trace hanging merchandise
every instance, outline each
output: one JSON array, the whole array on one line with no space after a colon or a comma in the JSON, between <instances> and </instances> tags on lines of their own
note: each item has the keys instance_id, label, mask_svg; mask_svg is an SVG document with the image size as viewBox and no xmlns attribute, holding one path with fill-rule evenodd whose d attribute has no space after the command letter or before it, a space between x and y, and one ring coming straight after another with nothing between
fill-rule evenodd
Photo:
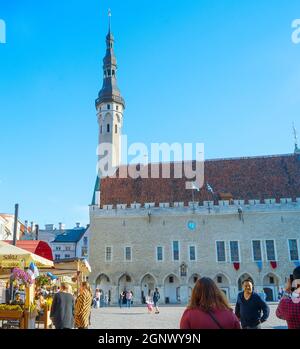
<instances>
[{"instance_id":1,"label":"hanging merchandise","mask_svg":"<svg viewBox=\"0 0 300 349\"><path fill-rule=\"evenodd\" d=\"M49 272L47 272L47 276L50 277L51 281L52 280L58 279L56 278L58 277Z\"/></svg>"}]
</instances>

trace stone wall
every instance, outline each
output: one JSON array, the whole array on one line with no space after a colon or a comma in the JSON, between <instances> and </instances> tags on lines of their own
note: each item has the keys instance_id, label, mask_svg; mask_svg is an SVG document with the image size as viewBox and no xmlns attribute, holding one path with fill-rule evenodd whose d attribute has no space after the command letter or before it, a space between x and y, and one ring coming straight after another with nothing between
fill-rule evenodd
<instances>
[{"instance_id":1,"label":"stone wall","mask_svg":"<svg viewBox=\"0 0 300 349\"><path fill-rule=\"evenodd\" d=\"M232 205L224 201L215 206L207 202L202 206L194 205L173 207L166 205L159 207L131 205L131 209L121 205L116 209L109 207L101 209L95 206L90 206L90 262L92 269L90 280L93 285L103 286L105 278L105 292L110 292L112 304L117 302L119 293L125 288L133 291L136 303L141 303L141 291L148 292L147 284L160 289L162 302L166 301L167 295L172 303L179 301L183 304L187 302L194 283L194 277L208 276L218 281L217 276L223 277L219 286L223 288L230 300L235 301L238 291L238 280L244 274L251 276L258 290L269 285L267 275L274 277L274 284L270 285L273 290L273 297L277 298L278 287L282 287L296 264L289 260L288 239L298 239L298 248L300 233L300 200L293 202L289 199L282 199L280 203L276 203L271 199L262 204L254 200L245 205L242 200ZM265 243L268 239L275 240L277 259L277 266L275 270L266 259ZM229 255L229 241L239 241L241 259L239 269L235 269ZM252 240L262 240L263 260L261 271L253 260L252 251ZM218 263L216 256L216 240L226 241L227 262ZM172 241L179 241L180 249L179 261L172 261ZM164 251L164 261L156 261L156 246L162 246ZM188 250L190 245L196 246L196 261L189 261ZM125 261L124 254L125 245L132 247L132 261ZM105 246L112 246L112 262L105 262ZM180 276L180 266L184 263L187 269L186 276ZM189 220L197 225L193 231L188 228ZM169 283L171 275L173 283Z\"/></svg>"}]
</instances>

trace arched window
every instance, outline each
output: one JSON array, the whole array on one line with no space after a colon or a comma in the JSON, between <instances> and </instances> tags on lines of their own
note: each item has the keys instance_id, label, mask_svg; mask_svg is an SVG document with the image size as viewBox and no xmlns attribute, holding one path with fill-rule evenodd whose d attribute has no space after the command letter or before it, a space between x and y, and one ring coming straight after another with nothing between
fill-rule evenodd
<instances>
[{"instance_id":1,"label":"arched window","mask_svg":"<svg viewBox=\"0 0 300 349\"><path fill-rule=\"evenodd\" d=\"M107 124L107 133L110 133L110 124Z\"/></svg>"},{"instance_id":2,"label":"arched window","mask_svg":"<svg viewBox=\"0 0 300 349\"><path fill-rule=\"evenodd\" d=\"M117 123L115 126L115 133L117 133Z\"/></svg>"}]
</instances>

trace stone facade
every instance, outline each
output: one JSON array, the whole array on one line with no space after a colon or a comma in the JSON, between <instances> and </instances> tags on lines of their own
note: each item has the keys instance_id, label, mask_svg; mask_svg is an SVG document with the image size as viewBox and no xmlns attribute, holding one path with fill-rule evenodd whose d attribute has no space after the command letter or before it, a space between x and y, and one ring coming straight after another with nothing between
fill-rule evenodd
<instances>
[{"instance_id":1,"label":"stone facade","mask_svg":"<svg viewBox=\"0 0 300 349\"><path fill-rule=\"evenodd\" d=\"M141 303L144 297L156 287L160 290L162 303L187 303L193 286L199 276L208 276L214 279L223 290L231 301L235 301L240 287L239 280L250 276L253 280L257 290L265 289L269 300L277 300L278 289L282 287L298 261L290 261L288 239L298 240L298 260L300 249L300 200L283 199L278 204L271 199L262 204L254 200L247 204L240 201L233 204L222 201L212 206L205 202L200 207L197 203L194 210L191 205L174 207L146 205L142 207L132 205L132 209L120 204L117 209L107 205L101 209L97 206L90 206L90 262L92 269L90 280L93 286L102 288L105 293L110 293L111 303L117 303L119 293L125 289L133 291L135 303ZM259 267L253 256L252 240L261 241L262 263ZM225 241L226 262L217 262L216 241ZM233 264L230 253L230 241L237 241L239 248L239 264ZM267 259L266 240L274 240L275 256L272 256L272 247ZM174 260L172 241L179 241L179 253L178 260ZM189 246L195 246L195 261L190 260ZM157 247L162 247L163 261L157 261ZM125 247L131 247L131 259L127 262ZM127 258L130 252L127 248Z\"/></svg>"}]
</instances>

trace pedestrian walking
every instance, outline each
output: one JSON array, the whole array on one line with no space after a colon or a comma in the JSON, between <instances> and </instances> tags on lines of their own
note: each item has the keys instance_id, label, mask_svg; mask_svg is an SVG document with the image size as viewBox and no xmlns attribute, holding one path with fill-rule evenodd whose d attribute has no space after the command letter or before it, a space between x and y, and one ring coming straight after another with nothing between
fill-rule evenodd
<instances>
[{"instance_id":1,"label":"pedestrian walking","mask_svg":"<svg viewBox=\"0 0 300 349\"><path fill-rule=\"evenodd\" d=\"M159 314L159 312L158 303L160 298L160 294L157 287L156 289L155 287L155 290L153 294L153 301L155 309L155 314Z\"/></svg>"},{"instance_id":2,"label":"pedestrian walking","mask_svg":"<svg viewBox=\"0 0 300 349\"><path fill-rule=\"evenodd\" d=\"M183 314L180 323L180 329L241 329L240 324L232 309L229 304L227 299L222 291L218 287L212 279L204 277L200 279L198 279L193 289L190 302Z\"/></svg>"},{"instance_id":3,"label":"pedestrian walking","mask_svg":"<svg viewBox=\"0 0 300 349\"><path fill-rule=\"evenodd\" d=\"M68 288L66 284L62 282L60 292L55 294L53 298L53 302L52 304L50 316L53 322L56 329L72 329L74 325L74 298L72 294L68 292Z\"/></svg>"},{"instance_id":4,"label":"pedestrian walking","mask_svg":"<svg viewBox=\"0 0 300 349\"><path fill-rule=\"evenodd\" d=\"M91 304L92 300L92 293L90 289L89 284L86 282L82 282L79 292L79 294L76 300L75 307L75 327L79 329L87 329L90 323Z\"/></svg>"},{"instance_id":5,"label":"pedestrian walking","mask_svg":"<svg viewBox=\"0 0 300 349\"><path fill-rule=\"evenodd\" d=\"M131 291L128 291L126 294L127 308L131 308L132 301L133 295Z\"/></svg>"},{"instance_id":6,"label":"pedestrian walking","mask_svg":"<svg viewBox=\"0 0 300 349\"><path fill-rule=\"evenodd\" d=\"M124 296L122 291L119 295L119 299L118 300L120 309L121 307L122 309L123 302L123 298Z\"/></svg>"},{"instance_id":7,"label":"pedestrian walking","mask_svg":"<svg viewBox=\"0 0 300 349\"><path fill-rule=\"evenodd\" d=\"M300 329L300 267L297 267L294 271L287 283L285 291L281 299L276 311L276 316L281 319L286 321L289 329Z\"/></svg>"},{"instance_id":8,"label":"pedestrian walking","mask_svg":"<svg viewBox=\"0 0 300 349\"><path fill-rule=\"evenodd\" d=\"M146 302L148 313L149 314L153 312L153 307L154 303L151 297L149 296L146 297Z\"/></svg>"},{"instance_id":9,"label":"pedestrian walking","mask_svg":"<svg viewBox=\"0 0 300 349\"><path fill-rule=\"evenodd\" d=\"M101 294L98 288L95 291L95 295L93 301L93 307L95 308L99 308L100 306L100 298Z\"/></svg>"},{"instance_id":10,"label":"pedestrian walking","mask_svg":"<svg viewBox=\"0 0 300 349\"><path fill-rule=\"evenodd\" d=\"M242 284L243 288L243 292L239 293L236 304L235 311L236 316L240 319L241 323L243 329L261 329L261 323L265 322L268 318L270 313L270 309L266 302L253 290L253 281L250 279L245 279Z\"/></svg>"}]
</instances>

